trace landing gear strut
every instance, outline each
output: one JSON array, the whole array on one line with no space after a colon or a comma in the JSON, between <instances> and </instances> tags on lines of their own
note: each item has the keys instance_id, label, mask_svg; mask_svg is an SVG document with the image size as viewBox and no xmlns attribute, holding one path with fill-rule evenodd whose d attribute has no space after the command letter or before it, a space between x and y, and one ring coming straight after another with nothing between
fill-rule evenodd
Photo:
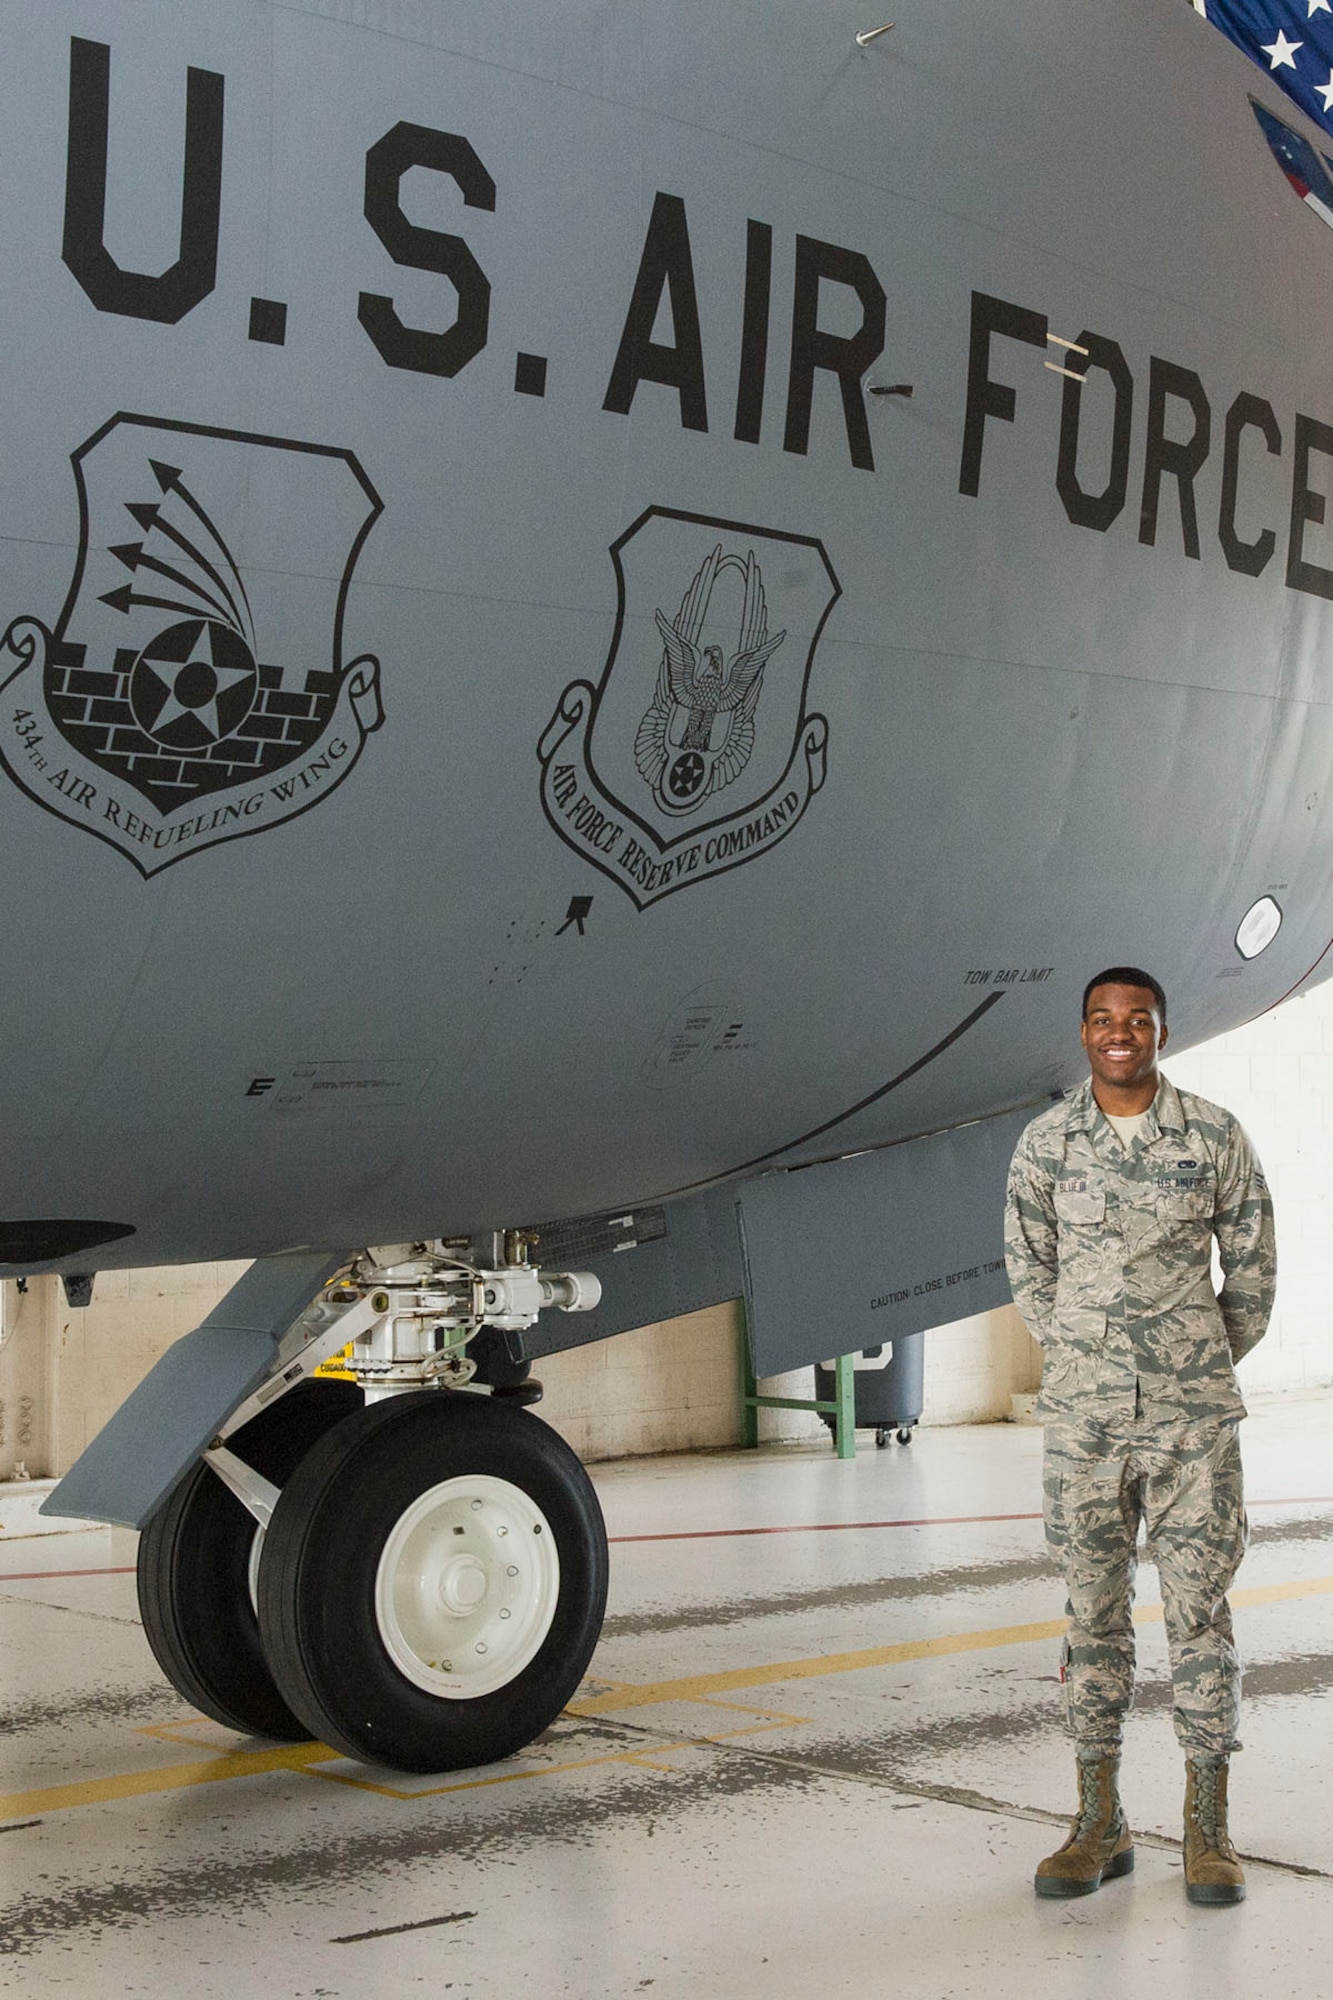
<instances>
[{"instance_id":1,"label":"landing gear strut","mask_svg":"<svg viewBox=\"0 0 1333 2000\"><path fill-rule=\"evenodd\" d=\"M138 1585L145 1629L162 1670L186 1699L228 1726L287 1739L315 1736L348 1755L412 1771L440 1771L493 1761L520 1748L551 1723L579 1684L600 1633L607 1587L607 1538L595 1493L574 1452L512 1397L459 1392L477 1372L467 1345L484 1326L509 1337L548 1305L576 1311L596 1304L601 1288L587 1273L544 1273L528 1265L521 1238L489 1238L487 1263L465 1259L456 1244L402 1245L358 1257L297 1321L280 1348L274 1373L235 1413L143 1532ZM314 1380L319 1362L343 1347L355 1382Z\"/></svg>"}]
</instances>

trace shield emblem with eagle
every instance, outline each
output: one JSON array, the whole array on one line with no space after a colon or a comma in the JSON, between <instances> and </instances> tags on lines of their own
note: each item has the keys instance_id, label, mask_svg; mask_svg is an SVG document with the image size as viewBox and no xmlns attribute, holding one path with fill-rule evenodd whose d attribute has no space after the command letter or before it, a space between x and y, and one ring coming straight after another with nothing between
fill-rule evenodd
<instances>
[{"instance_id":1,"label":"shield emblem with eagle","mask_svg":"<svg viewBox=\"0 0 1333 2000\"><path fill-rule=\"evenodd\" d=\"M662 508L649 508L612 547L619 601L610 653L598 686L579 680L567 687L540 744L543 808L561 838L619 883L641 909L674 890L757 858L789 834L824 781L828 730L824 716L807 711L806 698L816 647L840 588L821 544L813 538Z\"/></svg>"},{"instance_id":2,"label":"shield emblem with eagle","mask_svg":"<svg viewBox=\"0 0 1333 2000\"><path fill-rule=\"evenodd\" d=\"M0 719L0 760L37 802L120 849L146 877L204 847L263 830L312 807L346 778L381 717L378 661L370 654L344 664L342 653L346 599L357 554L382 505L353 454L339 449L119 414L73 454L82 529L74 579L53 629L30 617L14 619L5 634L0 663L7 698Z\"/></svg>"},{"instance_id":3,"label":"shield emblem with eagle","mask_svg":"<svg viewBox=\"0 0 1333 2000\"><path fill-rule=\"evenodd\" d=\"M673 621L656 608L654 618L664 646L654 697L636 735L635 760L661 811L678 816L694 812L716 791L732 783L743 772L755 745L755 717L767 662L786 638L785 632L768 634L763 579L752 547L743 558L718 544L700 566ZM727 569L738 571L744 583L738 627L713 616L713 596ZM706 635L713 626L723 627L714 638Z\"/></svg>"}]
</instances>

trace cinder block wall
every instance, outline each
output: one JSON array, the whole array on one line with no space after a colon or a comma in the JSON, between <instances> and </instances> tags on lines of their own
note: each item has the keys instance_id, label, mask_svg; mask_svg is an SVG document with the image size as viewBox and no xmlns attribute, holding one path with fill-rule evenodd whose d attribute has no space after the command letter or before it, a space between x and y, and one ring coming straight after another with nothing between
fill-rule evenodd
<instances>
[{"instance_id":1,"label":"cinder block wall","mask_svg":"<svg viewBox=\"0 0 1333 2000\"><path fill-rule=\"evenodd\" d=\"M0 1480L11 1479L20 1464L31 1478L64 1472L168 1346L199 1323L247 1265L238 1261L100 1274L90 1308L69 1309L58 1279L34 1278L22 1295L13 1281L4 1281L0 1355Z\"/></svg>"},{"instance_id":2,"label":"cinder block wall","mask_svg":"<svg viewBox=\"0 0 1333 2000\"><path fill-rule=\"evenodd\" d=\"M1014 1393L1033 1393L1040 1383L1041 1353L1012 1304L935 1330L926 1335L924 1425L982 1422L1009 1417Z\"/></svg>"},{"instance_id":3,"label":"cinder block wall","mask_svg":"<svg viewBox=\"0 0 1333 2000\"><path fill-rule=\"evenodd\" d=\"M1333 1342L1327 1298L1326 1248L1333 1177L1333 988L1333 983L1183 1057L1167 1054L1166 1069L1177 1083L1227 1105L1245 1121L1265 1163L1278 1208L1280 1277L1277 1311L1271 1335L1242 1366L1242 1383L1252 1394L1333 1386ZM0 1286L0 1481L12 1477L18 1462L34 1477L65 1470L168 1344L201 1320L244 1266L213 1264L100 1275L91 1308L71 1311L56 1280L35 1278L21 1299L12 1281ZM542 1413L589 1459L732 1445L740 1441L738 1309L731 1304L543 1359L538 1368L547 1391ZM990 1421L1009 1414L1011 1395L1037 1387L1041 1355L1011 1306L936 1330L927 1336L924 1424ZM827 1435L818 1418L803 1412L761 1412L761 1436L817 1439ZM764 1385L772 1394L811 1395L811 1371L803 1370Z\"/></svg>"},{"instance_id":4,"label":"cinder block wall","mask_svg":"<svg viewBox=\"0 0 1333 2000\"><path fill-rule=\"evenodd\" d=\"M559 1430L587 1462L610 1457L725 1447L739 1442L739 1309L730 1303L544 1358L534 1366L546 1392L539 1413Z\"/></svg>"}]
</instances>

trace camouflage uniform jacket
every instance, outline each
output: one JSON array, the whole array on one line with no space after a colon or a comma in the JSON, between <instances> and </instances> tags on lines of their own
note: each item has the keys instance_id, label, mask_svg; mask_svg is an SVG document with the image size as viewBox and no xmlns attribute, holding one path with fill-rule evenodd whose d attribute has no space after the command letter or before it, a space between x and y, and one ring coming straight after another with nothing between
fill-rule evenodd
<instances>
[{"instance_id":1,"label":"camouflage uniform jacket","mask_svg":"<svg viewBox=\"0 0 1333 2000\"><path fill-rule=\"evenodd\" d=\"M1116 1425L1139 1416L1233 1418L1245 1414L1232 1366L1263 1337L1272 1307L1277 1267L1271 1202L1259 1163L1241 1126L1226 1110L1162 1081L1141 1133L1127 1150L1098 1106L1089 1081L1031 1122L1020 1137L1010 1169L1006 1208L1006 1261L1015 1304L1046 1352L1039 1409L1043 1416ZM1216 1236L1225 1280L1220 1297L1212 1290L1211 1245Z\"/></svg>"}]
</instances>

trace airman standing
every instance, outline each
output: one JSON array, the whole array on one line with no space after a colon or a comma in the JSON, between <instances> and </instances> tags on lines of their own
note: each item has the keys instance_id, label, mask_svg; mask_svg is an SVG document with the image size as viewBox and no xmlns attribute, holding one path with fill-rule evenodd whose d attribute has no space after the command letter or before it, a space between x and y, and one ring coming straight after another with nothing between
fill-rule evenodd
<instances>
[{"instance_id":1,"label":"airman standing","mask_svg":"<svg viewBox=\"0 0 1333 2000\"><path fill-rule=\"evenodd\" d=\"M1117 1791L1122 1725L1132 1702L1135 1653L1131 1611L1140 1521L1159 1572L1171 1662L1174 1726L1187 1761L1184 1855L1187 1896L1197 1904L1239 1903L1246 1886L1227 1826L1227 1762L1237 1742L1241 1671L1226 1597L1248 1541L1237 1426L1245 1412L1233 1367L1263 1336L1272 1309L1276 1269L1272 1208L1260 1165L1240 1124L1226 1110L1172 1086L1156 1066L1167 1038L1165 993L1155 978L1136 967L1114 966L1096 975L1085 989L1081 1035L1091 1070L1089 1081L1025 1128L1010 1166L1006 1213L1006 1259L1015 1303L1045 1351L1040 1411L1045 1420L1044 1515L1048 1543L1064 1568L1069 1623L1062 1661L1067 1726L1077 1749L1080 1805L1067 1842L1036 1869L1038 1895L1083 1895L1134 1867L1133 1844ZM1215 1239L1225 1282L1215 1295L1210 1272Z\"/></svg>"}]
</instances>

